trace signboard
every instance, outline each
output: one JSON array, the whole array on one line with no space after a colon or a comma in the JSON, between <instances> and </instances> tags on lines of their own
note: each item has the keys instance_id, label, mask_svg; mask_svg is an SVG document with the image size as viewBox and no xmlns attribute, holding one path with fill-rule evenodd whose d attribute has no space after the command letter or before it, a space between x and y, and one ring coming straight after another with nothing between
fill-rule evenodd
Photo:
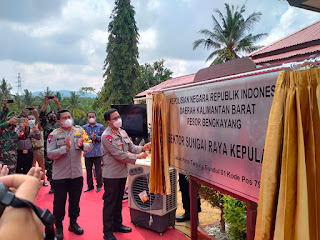
<instances>
[{"instance_id":1,"label":"signboard","mask_svg":"<svg viewBox=\"0 0 320 240\"><path fill-rule=\"evenodd\" d=\"M231 80L215 82L164 92L165 98L169 106L169 116L170 125L168 141L169 142L170 164L193 176L241 196L254 202L258 202L265 139L269 115L279 71L238 78Z\"/></svg>"}]
</instances>

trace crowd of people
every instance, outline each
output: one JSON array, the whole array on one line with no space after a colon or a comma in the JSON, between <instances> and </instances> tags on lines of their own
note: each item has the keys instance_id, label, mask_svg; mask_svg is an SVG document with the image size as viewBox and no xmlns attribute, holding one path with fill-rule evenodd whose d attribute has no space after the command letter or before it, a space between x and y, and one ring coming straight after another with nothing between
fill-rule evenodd
<instances>
[{"instance_id":1,"label":"crowd of people","mask_svg":"<svg viewBox=\"0 0 320 240\"><path fill-rule=\"evenodd\" d=\"M57 98L53 96L46 96L39 114L35 107L25 107L20 114L9 112L8 100L4 101L0 119L0 181L8 187L17 189L14 194L33 202L41 186L48 186L45 178L45 174L50 185L49 193L54 193L53 208L53 214L56 220L55 225L55 233L58 240L63 238L63 226L62 222L65 216L65 208L67 196L69 200L68 213L70 221L68 230L78 235L82 235L85 231L77 223L80 211L79 204L83 188L82 155L85 159L85 164L87 172L87 187L84 192L94 190L92 172L94 164L96 183L97 181L96 192L100 192L104 186L103 225L103 231L104 239L115 240L114 232L131 232L131 228L122 224L122 200L127 178L127 163L135 164L136 159L142 159L147 157L147 153L151 148L151 142L141 146L134 145L128 135L122 128L122 120L116 109L105 110L104 118L107 129L101 123L97 123L96 114L92 111L87 113L88 123L83 126L74 125L73 119L69 111L62 108ZM5 230L1 223L6 220L6 226L12 230L12 226L16 224L13 220L20 214L27 214L26 218L33 218L33 227L39 227L36 232L29 229L22 234L23 238L16 237L19 233L15 233L15 238L8 237L7 239L43 239L41 223L28 211L7 207L0 218L0 233ZM46 107L49 100L54 101L58 108L57 112L52 111L46 112ZM33 168L37 162L40 168ZM14 217L10 216L20 210ZM34 189L27 193L30 188Z\"/></svg>"}]
</instances>

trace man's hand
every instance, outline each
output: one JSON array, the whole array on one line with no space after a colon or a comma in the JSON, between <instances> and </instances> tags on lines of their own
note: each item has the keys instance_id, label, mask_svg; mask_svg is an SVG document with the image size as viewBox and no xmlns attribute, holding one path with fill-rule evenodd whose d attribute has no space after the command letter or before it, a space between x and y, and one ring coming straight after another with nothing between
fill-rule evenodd
<instances>
[{"instance_id":1,"label":"man's hand","mask_svg":"<svg viewBox=\"0 0 320 240\"><path fill-rule=\"evenodd\" d=\"M8 165L4 165L0 164L0 177L7 176L9 172L9 170L7 166Z\"/></svg>"},{"instance_id":2,"label":"man's hand","mask_svg":"<svg viewBox=\"0 0 320 240\"><path fill-rule=\"evenodd\" d=\"M39 116L38 112L36 108L35 108L31 111L35 116Z\"/></svg>"},{"instance_id":3,"label":"man's hand","mask_svg":"<svg viewBox=\"0 0 320 240\"><path fill-rule=\"evenodd\" d=\"M58 99L55 97L54 96L53 101L54 101L58 108L59 111L61 108L62 108L60 104Z\"/></svg>"},{"instance_id":4,"label":"man's hand","mask_svg":"<svg viewBox=\"0 0 320 240\"><path fill-rule=\"evenodd\" d=\"M80 149L83 145L84 139L83 141L83 136L81 136L78 140L78 146Z\"/></svg>"},{"instance_id":5,"label":"man's hand","mask_svg":"<svg viewBox=\"0 0 320 240\"><path fill-rule=\"evenodd\" d=\"M27 175L32 176L36 178L40 181L40 185L42 186L44 178L44 173L43 173L41 168L37 167L33 167L28 171Z\"/></svg>"},{"instance_id":6,"label":"man's hand","mask_svg":"<svg viewBox=\"0 0 320 240\"><path fill-rule=\"evenodd\" d=\"M52 100L57 104L59 103L59 101L55 96Z\"/></svg>"},{"instance_id":7,"label":"man's hand","mask_svg":"<svg viewBox=\"0 0 320 240\"><path fill-rule=\"evenodd\" d=\"M96 132L92 133L91 138L92 140L96 140L97 138L95 133Z\"/></svg>"},{"instance_id":8,"label":"man's hand","mask_svg":"<svg viewBox=\"0 0 320 240\"><path fill-rule=\"evenodd\" d=\"M8 101L6 100L4 100L3 104L5 105L3 106L7 108L8 106Z\"/></svg>"},{"instance_id":9,"label":"man's hand","mask_svg":"<svg viewBox=\"0 0 320 240\"><path fill-rule=\"evenodd\" d=\"M7 120L7 125L17 125L17 122L15 118L11 118L8 122Z\"/></svg>"},{"instance_id":10,"label":"man's hand","mask_svg":"<svg viewBox=\"0 0 320 240\"><path fill-rule=\"evenodd\" d=\"M152 145L151 146L151 142L148 143L143 146L143 151L149 151L150 150Z\"/></svg>"},{"instance_id":11,"label":"man's hand","mask_svg":"<svg viewBox=\"0 0 320 240\"><path fill-rule=\"evenodd\" d=\"M3 213L0 219L0 226L1 224L0 232L1 238L8 239L28 239L39 240L43 239L43 225L38 217L28 208L21 208L7 207ZM41 186L40 181L36 178L31 176L19 174L15 174L2 177L0 179L8 188L14 192L16 197L24 199L29 201L33 203ZM20 228L17 232L17 225Z\"/></svg>"},{"instance_id":12,"label":"man's hand","mask_svg":"<svg viewBox=\"0 0 320 240\"><path fill-rule=\"evenodd\" d=\"M23 119L25 120L24 125L23 123L24 129L29 129L30 128L29 124L29 120L27 118Z\"/></svg>"},{"instance_id":13,"label":"man's hand","mask_svg":"<svg viewBox=\"0 0 320 240\"><path fill-rule=\"evenodd\" d=\"M23 107L23 113L26 115L28 115L29 110L28 110L26 106L24 109Z\"/></svg>"},{"instance_id":14,"label":"man's hand","mask_svg":"<svg viewBox=\"0 0 320 240\"><path fill-rule=\"evenodd\" d=\"M35 131L37 131L38 130L36 124L33 124L32 130Z\"/></svg>"},{"instance_id":15,"label":"man's hand","mask_svg":"<svg viewBox=\"0 0 320 240\"><path fill-rule=\"evenodd\" d=\"M70 150L71 146L70 135L68 135L66 139L66 149L67 151Z\"/></svg>"},{"instance_id":16,"label":"man's hand","mask_svg":"<svg viewBox=\"0 0 320 240\"><path fill-rule=\"evenodd\" d=\"M146 152L142 152L137 155L137 159L145 159L148 155Z\"/></svg>"}]
</instances>

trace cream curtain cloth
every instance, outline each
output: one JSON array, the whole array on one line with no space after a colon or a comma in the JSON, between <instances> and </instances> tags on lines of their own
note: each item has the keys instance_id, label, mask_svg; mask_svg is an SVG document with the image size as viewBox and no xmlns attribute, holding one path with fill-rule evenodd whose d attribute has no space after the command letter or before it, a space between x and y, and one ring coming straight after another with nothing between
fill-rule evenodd
<instances>
[{"instance_id":1,"label":"cream curtain cloth","mask_svg":"<svg viewBox=\"0 0 320 240\"><path fill-rule=\"evenodd\" d=\"M320 101L320 70L315 68L305 70L280 72L270 113L265 145L264 158L261 179L261 186L259 198L255 237L255 240L266 240L270 239L281 240L320 240L320 155L320 120L319 115Z\"/></svg>"},{"instance_id":2,"label":"cream curtain cloth","mask_svg":"<svg viewBox=\"0 0 320 240\"><path fill-rule=\"evenodd\" d=\"M152 111L152 139L151 162L150 182L149 189L150 193L159 194L165 194L167 195L171 193L170 177L169 172L169 157L168 140L169 118L169 106L165 98L163 93L159 93L153 96Z\"/></svg>"}]
</instances>

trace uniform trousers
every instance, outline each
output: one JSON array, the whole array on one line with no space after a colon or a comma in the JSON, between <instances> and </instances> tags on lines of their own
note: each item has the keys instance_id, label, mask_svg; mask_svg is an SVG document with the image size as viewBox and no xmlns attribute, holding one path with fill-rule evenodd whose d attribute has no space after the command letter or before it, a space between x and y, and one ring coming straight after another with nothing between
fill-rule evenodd
<instances>
[{"instance_id":1,"label":"uniform trousers","mask_svg":"<svg viewBox=\"0 0 320 240\"><path fill-rule=\"evenodd\" d=\"M33 151L33 161L32 166L35 167L36 163L37 162L39 166L42 170L43 174L43 179L45 178L45 174L44 157L44 151L43 147L39 147L41 148L34 148Z\"/></svg>"},{"instance_id":2,"label":"uniform trousers","mask_svg":"<svg viewBox=\"0 0 320 240\"><path fill-rule=\"evenodd\" d=\"M65 206L68 193L69 197L69 201L68 214L71 222L75 222L78 217L80 212L80 208L79 204L83 186L83 176L78 178L70 179L66 179L52 180L54 192L53 214L57 220L56 225L62 224L65 214Z\"/></svg>"},{"instance_id":3,"label":"uniform trousers","mask_svg":"<svg viewBox=\"0 0 320 240\"><path fill-rule=\"evenodd\" d=\"M102 178L101 163L102 157L100 156L96 156L98 157L86 157L85 160L85 164L87 175L87 184L89 188L93 188L93 184L92 169L94 163L95 169L95 174L97 183L97 187L102 187Z\"/></svg>"},{"instance_id":4,"label":"uniform trousers","mask_svg":"<svg viewBox=\"0 0 320 240\"><path fill-rule=\"evenodd\" d=\"M50 183L51 185L52 179L52 170L53 160L52 160L48 158L46 148L45 149L44 153L45 165L47 179Z\"/></svg>"},{"instance_id":5,"label":"uniform trousers","mask_svg":"<svg viewBox=\"0 0 320 240\"><path fill-rule=\"evenodd\" d=\"M33 158L33 154L32 150L28 150L28 153L24 154L23 151L24 150L18 150L17 162L16 173L18 173L27 174L30 169L32 166Z\"/></svg>"},{"instance_id":6,"label":"uniform trousers","mask_svg":"<svg viewBox=\"0 0 320 240\"><path fill-rule=\"evenodd\" d=\"M186 175L179 173L179 185L182 197L183 209L184 207L185 213L190 214L190 203L189 186L189 182L186 178ZM198 195L197 202L198 208L198 212L202 212L201 211L200 199Z\"/></svg>"},{"instance_id":7,"label":"uniform trousers","mask_svg":"<svg viewBox=\"0 0 320 240\"><path fill-rule=\"evenodd\" d=\"M121 227L122 225L122 201L126 182L127 178L115 178L113 179L103 178L104 184L104 189L105 191L103 197L104 202L103 211L103 231L105 235L106 235L111 232L113 228L117 229Z\"/></svg>"}]
</instances>

